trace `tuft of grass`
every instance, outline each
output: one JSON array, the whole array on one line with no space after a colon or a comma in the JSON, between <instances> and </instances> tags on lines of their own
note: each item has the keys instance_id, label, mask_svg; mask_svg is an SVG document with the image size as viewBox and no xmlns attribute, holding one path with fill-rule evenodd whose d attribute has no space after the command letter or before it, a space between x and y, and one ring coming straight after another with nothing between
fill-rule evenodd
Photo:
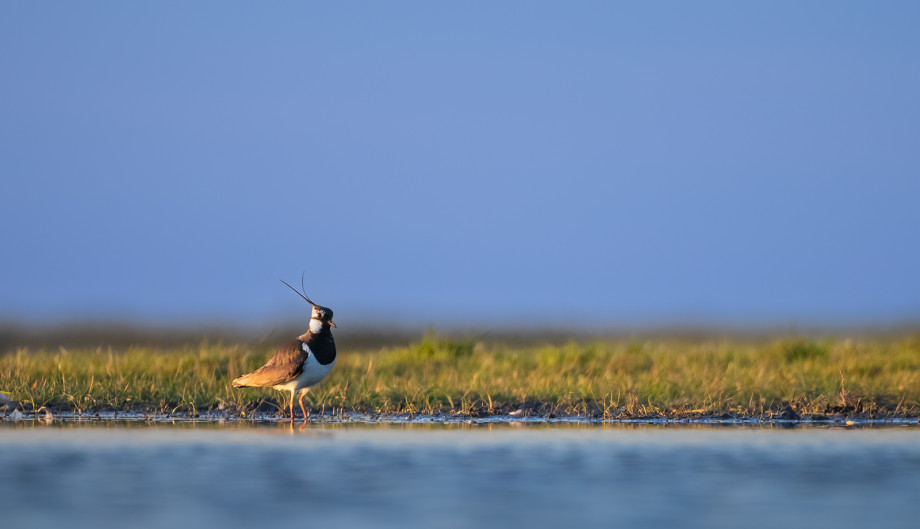
<instances>
[{"instance_id":1,"label":"tuft of grass","mask_svg":"<svg viewBox=\"0 0 920 529\"><path fill-rule=\"evenodd\" d=\"M409 346L372 351L340 351L335 368L307 397L312 413L447 414L479 415L514 412L525 415L568 414L601 418L666 417L680 418L712 414L763 416L790 407L801 414L858 414L866 416L920 416L920 342L916 339L877 341L834 340L830 341L784 340L762 343L722 340L697 343L661 340L571 343L560 346L520 347L484 343L475 339L453 340L429 334ZM269 347L202 343L194 347L158 348L23 350L0 357L0 389L32 410L42 407L73 412L128 411L162 414L199 414L219 411L243 417L255 413L283 413L286 395L269 389L233 389L229 381L262 365L274 351Z\"/></svg>"}]
</instances>

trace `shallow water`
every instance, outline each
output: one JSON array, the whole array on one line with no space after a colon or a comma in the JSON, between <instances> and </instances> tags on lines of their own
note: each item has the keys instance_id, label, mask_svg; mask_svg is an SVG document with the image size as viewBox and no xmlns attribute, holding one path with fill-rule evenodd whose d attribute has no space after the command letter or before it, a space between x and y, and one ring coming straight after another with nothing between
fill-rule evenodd
<instances>
[{"instance_id":1,"label":"shallow water","mask_svg":"<svg viewBox=\"0 0 920 529\"><path fill-rule=\"evenodd\" d=\"M309 425L302 431L284 424L210 423L149 424L108 421L92 426L75 423L44 425L28 422L0 424L0 518L4 527L248 527L282 524L322 527L584 527L588 526L699 527L915 527L920 513L920 429L913 427L867 429L545 425Z\"/></svg>"}]
</instances>

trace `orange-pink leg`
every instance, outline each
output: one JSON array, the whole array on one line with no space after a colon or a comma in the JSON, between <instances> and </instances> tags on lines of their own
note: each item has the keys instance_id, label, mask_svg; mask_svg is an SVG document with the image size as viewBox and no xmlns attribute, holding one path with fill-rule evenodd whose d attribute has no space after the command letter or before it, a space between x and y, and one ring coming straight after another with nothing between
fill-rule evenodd
<instances>
[{"instance_id":1,"label":"orange-pink leg","mask_svg":"<svg viewBox=\"0 0 920 529\"><path fill-rule=\"evenodd\" d=\"M294 410L293 406L294 402L294 393L292 390L292 395L290 403L290 415L291 417L290 420L292 424L294 421Z\"/></svg>"},{"instance_id":2,"label":"orange-pink leg","mask_svg":"<svg viewBox=\"0 0 920 529\"><path fill-rule=\"evenodd\" d=\"M306 421L308 416L303 403L303 399L307 391L305 390L303 391L302 391L300 395L299 402L304 418L304 423L308 422Z\"/></svg>"}]
</instances>

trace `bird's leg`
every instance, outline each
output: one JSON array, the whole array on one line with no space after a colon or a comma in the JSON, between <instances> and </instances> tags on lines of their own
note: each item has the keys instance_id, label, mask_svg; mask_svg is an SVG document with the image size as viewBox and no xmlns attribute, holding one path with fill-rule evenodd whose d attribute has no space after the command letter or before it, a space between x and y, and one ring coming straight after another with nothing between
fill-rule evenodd
<instances>
[{"instance_id":1,"label":"bird's leg","mask_svg":"<svg viewBox=\"0 0 920 529\"><path fill-rule=\"evenodd\" d=\"M292 394L290 402L290 415L291 417L290 420L292 424L294 421L294 410L293 406L294 402L295 392L296 391L292 390Z\"/></svg>"},{"instance_id":2,"label":"bird's leg","mask_svg":"<svg viewBox=\"0 0 920 529\"><path fill-rule=\"evenodd\" d=\"M306 390L301 391L299 401L300 406L302 410L304 417L304 423L308 422L307 421L308 416L303 403L303 399L305 395L309 389L304 389Z\"/></svg>"}]
</instances>

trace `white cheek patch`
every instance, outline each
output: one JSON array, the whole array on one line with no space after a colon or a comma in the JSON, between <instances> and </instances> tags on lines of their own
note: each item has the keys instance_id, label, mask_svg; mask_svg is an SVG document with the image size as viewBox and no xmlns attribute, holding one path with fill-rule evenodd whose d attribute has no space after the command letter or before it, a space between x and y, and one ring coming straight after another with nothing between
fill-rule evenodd
<instances>
[{"instance_id":1,"label":"white cheek patch","mask_svg":"<svg viewBox=\"0 0 920 529\"><path fill-rule=\"evenodd\" d=\"M316 333L320 332L322 328L322 321L317 319L311 319L310 321L309 328L311 332Z\"/></svg>"}]
</instances>

